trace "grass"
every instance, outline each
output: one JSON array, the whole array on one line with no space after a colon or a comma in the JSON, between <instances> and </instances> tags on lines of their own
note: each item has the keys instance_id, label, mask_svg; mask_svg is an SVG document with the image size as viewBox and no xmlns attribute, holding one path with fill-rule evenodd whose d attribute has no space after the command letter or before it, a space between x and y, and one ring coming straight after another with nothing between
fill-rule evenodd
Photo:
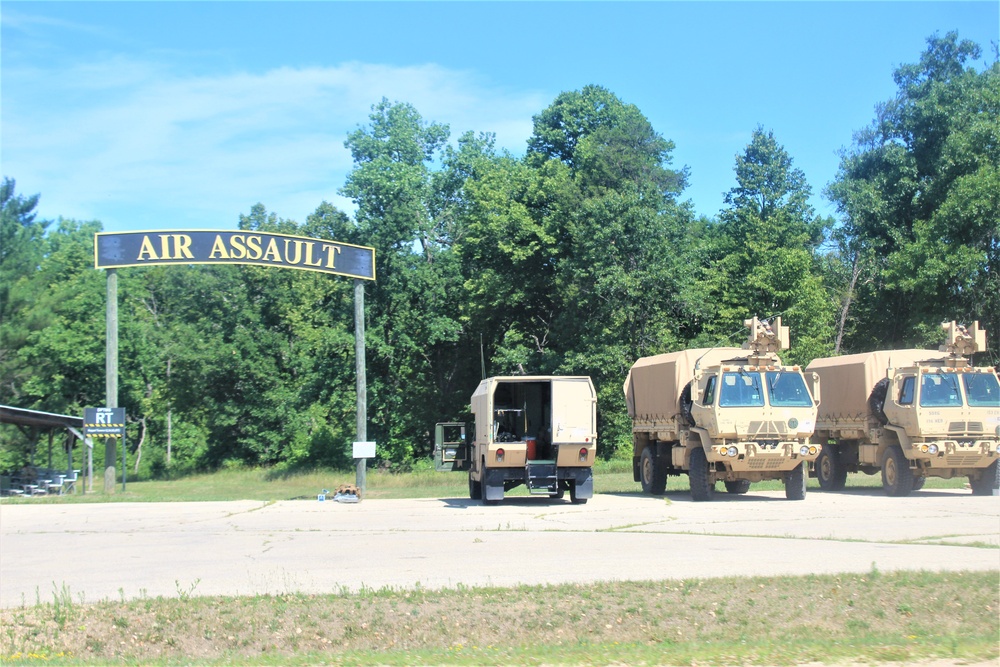
<instances>
[{"instance_id":1,"label":"grass","mask_svg":"<svg viewBox=\"0 0 1000 667\"><path fill-rule=\"evenodd\" d=\"M324 489L335 491L339 485L356 483L356 471L317 470L286 472L264 469L237 468L167 480L126 481L126 490L122 493L120 480L115 484L113 494L104 494L102 479L95 474L94 493L24 499L4 498L4 503L148 502L258 500L263 501L314 499ZM366 473L365 499L468 497L466 473L423 470L406 473L396 473L370 468ZM594 468L595 493L641 493L641 487L633 478L630 460L598 461ZM847 489L881 488L880 475L849 474ZM943 479L931 477L927 481L925 489L961 489L967 486L967 478ZM667 493L686 492L689 488L687 476L668 477ZM749 493L765 490L782 491L784 485L779 481L753 483ZM509 492L510 496L526 495L526 489L522 486ZM819 490L816 480L809 479L808 489Z\"/></svg>"},{"instance_id":2,"label":"grass","mask_svg":"<svg viewBox=\"0 0 1000 667\"><path fill-rule=\"evenodd\" d=\"M956 662L991 661L1000 657L997 572L921 572L881 573L874 569L866 574L641 582L435 590L368 589L357 593L267 595L248 597L204 597L186 596L74 605L69 591L53 589L53 602L0 610L0 663L7 665L55 664L106 665L244 664L249 665L419 665L503 665L788 665L800 663L912 663L935 659Z\"/></svg>"}]
</instances>

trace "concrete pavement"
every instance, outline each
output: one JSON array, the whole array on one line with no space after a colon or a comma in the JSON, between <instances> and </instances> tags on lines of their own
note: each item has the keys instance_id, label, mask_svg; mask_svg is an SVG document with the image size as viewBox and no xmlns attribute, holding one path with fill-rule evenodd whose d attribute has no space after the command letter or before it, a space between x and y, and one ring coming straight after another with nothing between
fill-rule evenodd
<instances>
[{"instance_id":1,"label":"concrete pavement","mask_svg":"<svg viewBox=\"0 0 1000 667\"><path fill-rule=\"evenodd\" d=\"M0 504L0 606L52 601L54 591L69 590L75 602L148 596L273 594L291 592L317 593L387 587L442 587L742 576L907 570L1000 570L1000 496L977 497L961 490L925 490L904 498L889 498L876 488L838 493L811 492L804 501L786 501L781 491L719 496L713 503L693 503L686 491L660 498L638 495L597 495L586 505L535 497L510 498L491 508L465 499L365 500L357 504L310 501L257 502L54 504Z\"/></svg>"}]
</instances>

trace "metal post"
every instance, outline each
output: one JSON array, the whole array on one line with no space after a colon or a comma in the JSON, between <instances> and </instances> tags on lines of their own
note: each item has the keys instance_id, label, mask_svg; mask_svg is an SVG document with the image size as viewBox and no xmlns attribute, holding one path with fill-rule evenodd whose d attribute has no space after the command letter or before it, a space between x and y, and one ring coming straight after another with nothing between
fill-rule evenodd
<instances>
[{"instance_id":1,"label":"metal post","mask_svg":"<svg viewBox=\"0 0 1000 667\"><path fill-rule=\"evenodd\" d=\"M117 290L117 269L107 269L106 341L106 406L111 408L118 407L118 313ZM107 438L105 442L105 464L104 487L105 493L114 493L116 454L116 438Z\"/></svg>"},{"instance_id":2,"label":"metal post","mask_svg":"<svg viewBox=\"0 0 1000 667\"><path fill-rule=\"evenodd\" d=\"M356 370L356 393L357 397L356 416L356 425L357 441L362 442L367 441L367 412L365 352L364 290L364 282L360 279L354 279L355 340ZM366 459L362 458L357 460L356 467L356 485L360 491L364 491L366 487Z\"/></svg>"}]
</instances>

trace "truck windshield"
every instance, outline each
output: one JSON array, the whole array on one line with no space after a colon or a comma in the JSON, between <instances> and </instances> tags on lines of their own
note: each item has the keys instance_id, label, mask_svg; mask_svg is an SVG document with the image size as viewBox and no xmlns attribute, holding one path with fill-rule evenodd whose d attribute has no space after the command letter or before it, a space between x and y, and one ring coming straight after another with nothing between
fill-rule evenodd
<instances>
[{"instance_id":1,"label":"truck windshield","mask_svg":"<svg viewBox=\"0 0 1000 667\"><path fill-rule=\"evenodd\" d=\"M921 407L962 407L961 395L959 391L957 378L955 374L926 373L921 376L921 385L919 403Z\"/></svg>"},{"instance_id":2,"label":"truck windshield","mask_svg":"<svg viewBox=\"0 0 1000 667\"><path fill-rule=\"evenodd\" d=\"M993 373L964 373L962 376L969 407L1000 407L1000 382Z\"/></svg>"},{"instance_id":3,"label":"truck windshield","mask_svg":"<svg viewBox=\"0 0 1000 667\"><path fill-rule=\"evenodd\" d=\"M760 374L742 371L738 372L727 372L723 373L721 389L719 393L719 405L723 407L755 407L764 405Z\"/></svg>"},{"instance_id":4,"label":"truck windshield","mask_svg":"<svg viewBox=\"0 0 1000 667\"><path fill-rule=\"evenodd\" d=\"M812 399L806 388L804 381L801 375L795 372L769 371L765 373L768 392L768 398L771 405L778 407L809 407L813 405Z\"/></svg>"}]
</instances>

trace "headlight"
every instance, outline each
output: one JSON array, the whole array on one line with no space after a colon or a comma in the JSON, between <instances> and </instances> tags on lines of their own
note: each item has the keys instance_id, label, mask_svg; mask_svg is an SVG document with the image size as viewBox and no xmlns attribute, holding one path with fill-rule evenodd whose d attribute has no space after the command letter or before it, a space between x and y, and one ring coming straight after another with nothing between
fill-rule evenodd
<instances>
[{"instance_id":1,"label":"headlight","mask_svg":"<svg viewBox=\"0 0 1000 667\"><path fill-rule=\"evenodd\" d=\"M928 453L932 454L932 455L937 453L938 451L938 446L935 444L931 444L927 449Z\"/></svg>"},{"instance_id":2,"label":"headlight","mask_svg":"<svg viewBox=\"0 0 1000 667\"><path fill-rule=\"evenodd\" d=\"M809 454L809 447L806 445L802 445L800 448L800 455L805 456Z\"/></svg>"},{"instance_id":3,"label":"headlight","mask_svg":"<svg viewBox=\"0 0 1000 667\"><path fill-rule=\"evenodd\" d=\"M729 446L727 452L726 452L729 457L734 457L738 454L738 450L736 446Z\"/></svg>"}]
</instances>

